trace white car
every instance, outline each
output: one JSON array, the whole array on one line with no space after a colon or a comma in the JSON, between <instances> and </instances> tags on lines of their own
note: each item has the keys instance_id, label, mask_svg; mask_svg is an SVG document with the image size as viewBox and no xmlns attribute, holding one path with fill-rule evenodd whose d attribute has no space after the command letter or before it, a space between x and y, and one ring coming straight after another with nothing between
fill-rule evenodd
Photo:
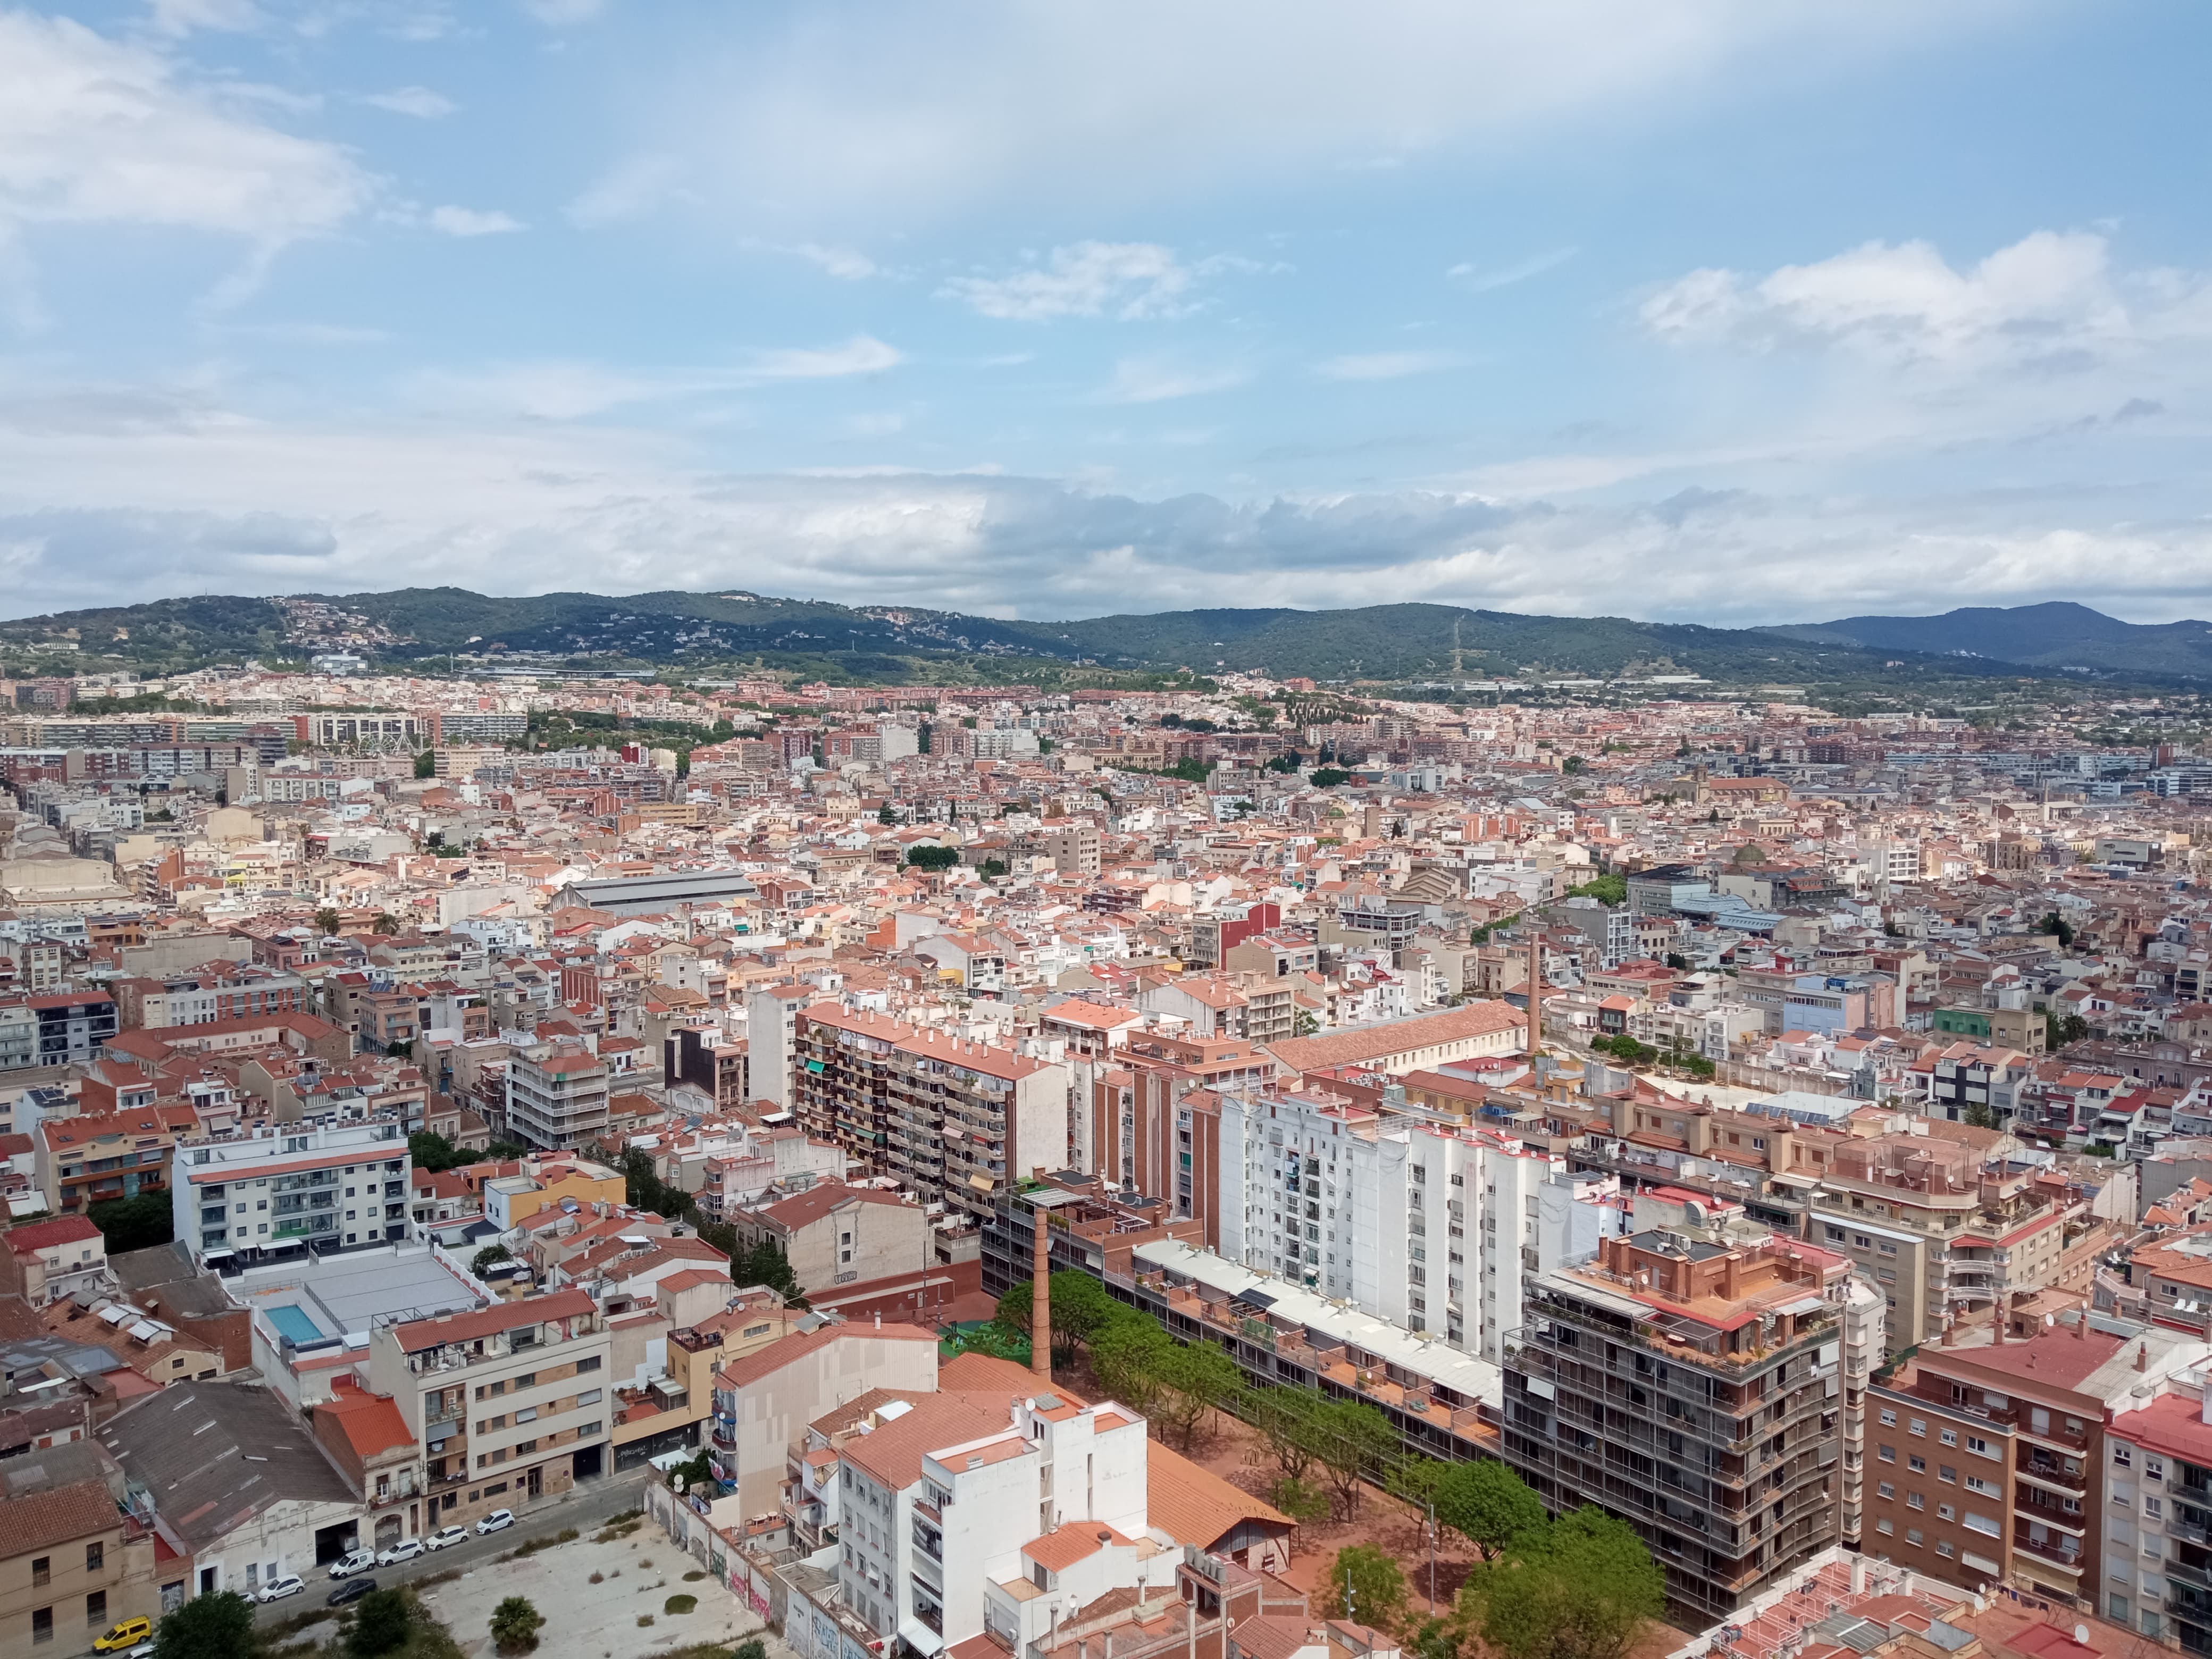
<instances>
[{"instance_id":1,"label":"white car","mask_svg":"<svg viewBox=\"0 0 2212 1659\"><path fill-rule=\"evenodd\" d=\"M302 1579L295 1575L286 1575L270 1582L260 1593L258 1599L264 1603L273 1602L302 1592L305 1588Z\"/></svg>"},{"instance_id":2,"label":"white car","mask_svg":"<svg viewBox=\"0 0 2212 1659\"><path fill-rule=\"evenodd\" d=\"M380 1566L388 1566L400 1564L416 1558L423 1553L424 1546L421 1538L405 1539L379 1553L376 1558L376 1564Z\"/></svg>"},{"instance_id":3,"label":"white car","mask_svg":"<svg viewBox=\"0 0 2212 1659\"><path fill-rule=\"evenodd\" d=\"M423 1540L426 1549L434 1552L465 1542L470 1535L465 1528L455 1525L443 1528Z\"/></svg>"},{"instance_id":4,"label":"white car","mask_svg":"<svg viewBox=\"0 0 2212 1659\"><path fill-rule=\"evenodd\" d=\"M510 1509L499 1509L487 1515L476 1523L476 1531L480 1534L488 1534L510 1527L514 1523L515 1516Z\"/></svg>"},{"instance_id":5,"label":"white car","mask_svg":"<svg viewBox=\"0 0 2212 1659\"><path fill-rule=\"evenodd\" d=\"M329 1565L328 1575L332 1580L343 1578L368 1570L377 1565L378 1558L374 1550L356 1548Z\"/></svg>"}]
</instances>

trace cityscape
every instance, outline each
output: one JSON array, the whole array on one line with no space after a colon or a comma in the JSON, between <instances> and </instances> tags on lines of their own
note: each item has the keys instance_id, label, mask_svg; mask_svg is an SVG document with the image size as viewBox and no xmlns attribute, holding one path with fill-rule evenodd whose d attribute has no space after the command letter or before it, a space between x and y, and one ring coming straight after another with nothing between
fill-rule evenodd
<instances>
[{"instance_id":1,"label":"cityscape","mask_svg":"<svg viewBox=\"0 0 2212 1659\"><path fill-rule=\"evenodd\" d=\"M2212 1653L2212 234L2203 206L2212 14L2165 0L1497 0L647 3L641 0L8 0L0 5L0 1659L2136 1659Z\"/></svg>"}]
</instances>

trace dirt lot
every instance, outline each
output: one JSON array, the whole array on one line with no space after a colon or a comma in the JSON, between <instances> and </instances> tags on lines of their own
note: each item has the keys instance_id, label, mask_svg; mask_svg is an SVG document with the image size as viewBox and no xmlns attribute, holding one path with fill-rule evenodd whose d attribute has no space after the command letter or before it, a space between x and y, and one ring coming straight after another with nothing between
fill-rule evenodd
<instances>
[{"instance_id":1,"label":"dirt lot","mask_svg":"<svg viewBox=\"0 0 2212 1659\"><path fill-rule=\"evenodd\" d=\"M597 1533L502 1563L486 1556L471 1564L458 1578L433 1585L422 1591L422 1602L444 1622L471 1658L489 1653L489 1613L501 1600L515 1594L530 1599L547 1619L538 1652L544 1659L639 1659L700 1643L733 1644L763 1629L759 1619L726 1588L702 1575L686 1582L684 1574L699 1572L698 1565L654 1528L643 1525L605 1543ZM696 1610L673 1615L664 1609L666 1598L681 1595L697 1597ZM763 1632L772 1659L793 1659L787 1649Z\"/></svg>"}]
</instances>

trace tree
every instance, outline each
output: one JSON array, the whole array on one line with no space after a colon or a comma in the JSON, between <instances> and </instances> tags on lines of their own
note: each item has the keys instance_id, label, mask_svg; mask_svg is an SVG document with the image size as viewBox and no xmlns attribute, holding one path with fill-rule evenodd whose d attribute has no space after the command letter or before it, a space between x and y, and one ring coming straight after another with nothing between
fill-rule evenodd
<instances>
[{"instance_id":1,"label":"tree","mask_svg":"<svg viewBox=\"0 0 2212 1659\"><path fill-rule=\"evenodd\" d=\"M1349 781L1352 775L1349 771L1332 767L1319 767L1308 775L1310 783L1315 787L1325 789L1334 787Z\"/></svg>"},{"instance_id":2,"label":"tree","mask_svg":"<svg viewBox=\"0 0 2212 1659\"><path fill-rule=\"evenodd\" d=\"M2090 1028L2085 1018L2077 1014L2061 1015L2054 1012L2046 1014L2046 1047L2054 1051L2069 1044L2084 1040L2090 1035Z\"/></svg>"},{"instance_id":3,"label":"tree","mask_svg":"<svg viewBox=\"0 0 2212 1659\"><path fill-rule=\"evenodd\" d=\"M981 874L987 878L994 879L1007 875L1009 867L1006 862L996 858L987 858L980 867Z\"/></svg>"},{"instance_id":4,"label":"tree","mask_svg":"<svg viewBox=\"0 0 2212 1659\"><path fill-rule=\"evenodd\" d=\"M886 827L896 826L900 821L898 814L888 801L878 806L877 817L878 823Z\"/></svg>"},{"instance_id":5,"label":"tree","mask_svg":"<svg viewBox=\"0 0 2212 1659\"><path fill-rule=\"evenodd\" d=\"M410 1623L410 1607L406 1593L396 1588L371 1591L355 1605L352 1625L346 1639L346 1650L355 1659L378 1659L408 1642Z\"/></svg>"},{"instance_id":6,"label":"tree","mask_svg":"<svg viewBox=\"0 0 2212 1659\"><path fill-rule=\"evenodd\" d=\"M1363 1544L1341 1548L1329 1568L1330 1605L1344 1618L1385 1630L1395 1624L1403 1613L1407 1592L1404 1575L1395 1561L1376 1545Z\"/></svg>"},{"instance_id":7,"label":"tree","mask_svg":"<svg viewBox=\"0 0 2212 1659\"><path fill-rule=\"evenodd\" d=\"M532 1651L538 1645L538 1632L547 1621L529 1600L520 1596L508 1596L495 1607L489 1621L490 1634L497 1651L505 1656Z\"/></svg>"},{"instance_id":8,"label":"tree","mask_svg":"<svg viewBox=\"0 0 2212 1659\"><path fill-rule=\"evenodd\" d=\"M1636 1534L1625 1523L1587 1506L1558 1520L1519 1557L1498 1557L1475 1570L1462 1591L1459 1611L1462 1624L1503 1659L1620 1659L1646 1620L1659 1617L1665 1603L1664 1577Z\"/></svg>"},{"instance_id":9,"label":"tree","mask_svg":"<svg viewBox=\"0 0 2212 1659\"><path fill-rule=\"evenodd\" d=\"M1162 1389L1150 1414L1161 1426L1163 1441L1170 1429L1175 1431L1183 1451L1188 1452L1198 1427L1210 1410L1236 1392L1242 1382L1242 1371L1224 1349L1211 1343L1174 1344L1160 1358L1158 1377Z\"/></svg>"},{"instance_id":10,"label":"tree","mask_svg":"<svg viewBox=\"0 0 2212 1659\"><path fill-rule=\"evenodd\" d=\"M1285 1482L1305 1489L1303 1480L1316 1459L1316 1444L1311 1428L1316 1409L1323 1398L1312 1391L1287 1387L1256 1389L1246 1397L1244 1413L1260 1434L1283 1474Z\"/></svg>"},{"instance_id":11,"label":"tree","mask_svg":"<svg viewBox=\"0 0 2212 1659\"><path fill-rule=\"evenodd\" d=\"M732 1269L735 1280L740 1286L760 1285L778 1292L787 1306L804 1308L809 1305L802 1286L799 1282L781 1245L773 1239L764 1238L750 1251L732 1254Z\"/></svg>"},{"instance_id":12,"label":"tree","mask_svg":"<svg viewBox=\"0 0 2212 1659\"><path fill-rule=\"evenodd\" d=\"M932 845L919 845L909 849L905 861L908 866L931 872L942 871L959 863L959 853L956 848Z\"/></svg>"},{"instance_id":13,"label":"tree","mask_svg":"<svg viewBox=\"0 0 2212 1659\"><path fill-rule=\"evenodd\" d=\"M315 925L319 933L325 936L335 935L342 923L341 913L334 907L325 906L317 909L313 918Z\"/></svg>"},{"instance_id":14,"label":"tree","mask_svg":"<svg viewBox=\"0 0 2212 1659\"><path fill-rule=\"evenodd\" d=\"M433 778L435 775L435 753L434 750L425 749L415 756L413 766L413 776L418 780Z\"/></svg>"},{"instance_id":15,"label":"tree","mask_svg":"<svg viewBox=\"0 0 2212 1659\"><path fill-rule=\"evenodd\" d=\"M477 1155L457 1148L446 1136L429 1131L416 1131L409 1136L410 1160L415 1169L426 1173L439 1173L476 1160Z\"/></svg>"},{"instance_id":16,"label":"tree","mask_svg":"<svg viewBox=\"0 0 2212 1659\"><path fill-rule=\"evenodd\" d=\"M768 1659L767 1651L764 1643L758 1638L752 1638L738 1645L732 1653L732 1659Z\"/></svg>"},{"instance_id":17,"label":"tree","mask_svg":"<svg viewBox=\"0 0 2212 1659\"><path fill-rule=\"evenodd\" d=\"M202 1595L186 1601L160 1621L155 1636L155 1659L252 1659L264 1650L256 1628L254 1605L235 1590Z\"/></svg>"},{"instance_id":18,"label":"tree","mask_svg":"<svg viewBox=\"0 0 2212 1659\"><path fill-rule=\"evenodd\" d=\"M2056 935L2062 951L2069 950L2075 937L2075 930L2057 912L2048 912L2035 930L2041 933Z\"/></svg>"},{"instance_id":19,"label":"tree","mask_svg":"<svg viewBox=\"0 0 2212 1659\"><path fill-rule=\"evenodd\" d=\"M1286 1477L1273 1485L1269 1492L1269 1501L1280 1511L1299 1524L1309 1524L1325 1519L1330 1509L1330 1502L1327 1493L1296 1478Z\"/></svg>"},{"instance_id":20,"label":"tree","mask_svg":"<svg viewBox=\"0 0 2212 1659\"><path fill-rule=\"evenodd\" d=\"M1690 971L1691 964L1687 959L1680 954L1672 951L1666 953L1664 960L1665 965L1670 970L1680 972Z\"/></svg>"},{"instance_id":21,"label":"tree","mask_svg":"<svg viewBox=\"0 0 2212 1659\"><path fill-rule=\"evenodd\" d=\"M372 933L382 936L397 936L403 931L402 925L397 917L387 912L377 915L372 924Z\"/></svg>"},{"instance_id":22,"label":"tree","mask_svg":"<svg viewBox=\"0 0 2212 1659\"><path fill-rule=\"evenodd\" d=\"M1492 1458L1450 1464L1439 1480L1434 1498L1437 1522L1461 1534L1487 1557L1499 1555L1542 1536L1547 1518L1540 1498L1507 1464Z\"/></svg>"},{"instance_id":23,"label":"tree","mask_svg":"<svg viewBox=\"0 0 2212 1659\"><path fill-rule=\"evenodd\" d=\"M1980 1128L1989 1129L1996 1127L1996 1114L1986 1102L1969 1102L1966 1106L1963 1121L1970 1126Z\"/></svg>"},{"instance_id":24,"label":"tree","mask_svg":"<svg viewBox=\"0 0 2212 1659\"><path fill-rule=\"evenodd\" d=\"M1595 898L1609 906L1617 906L1626 902L1627 896L1625 875L1617 873L1605 873L1567 890L1569 896L1581 896Z\"/></svg>"},{"instance_id":25,"label":"tree","mask_svg":"<svg viewBox=\"0 0 2212 1659\"><path fill-rule=\"evenodd\" d=\"M1316 1454L1335 1498L1339 1518L1348 1519L1357 1512L1363 1481L1377 1473L1399 1444L1397 1433L1381 1411L1361 1401L1331 1400L1323 1401L1315 1412L1310 1427Z\"/></svg>"},{"instance_id":26,"label":"tree","mask_svg":"<svg viewBox=\"0 0 2212 1659\"><path fill-rule=\"evenodd\" d=\"M1112 1396L1149 1419L1165 1392L1164 1380L1166 1352L1175 1345L1167 1334L1152 1318L1135 1318L1115 1322L1097 1334L1090 1347L1093 1371Z\"/></svg>"},{"instance_id":27,"label":"tree","mask_svg":"<svg viewBox=\"0 0 2212 1659\"><path fill-rule=\"evenodd\" d=\"M491 1266L513 1260L513 1253L506 1244L495 1243L480 1249L471 1260L470 1273L479 1277Z\"/></svg>"},{"instance_id":28,"label":"tree","mask_svg":"<svg viewBox=\"0 0 2212 1659\"><path fill-rule=\"evenodd\" d=\"M109 1255L168 1244L173 1237L173 1212L167 1194L143 1194L137 1196L92 1204L85 1213L102 1235Z\"/></svg>"}]
</instances>

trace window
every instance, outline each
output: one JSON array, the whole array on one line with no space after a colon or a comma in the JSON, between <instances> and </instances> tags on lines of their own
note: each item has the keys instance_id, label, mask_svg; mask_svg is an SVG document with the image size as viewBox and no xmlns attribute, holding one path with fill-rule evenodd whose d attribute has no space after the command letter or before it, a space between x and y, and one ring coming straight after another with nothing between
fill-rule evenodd
<instances>
[{"instance_id":1,"label":"window","mask_svg":"<svg viewBox=\"0 0 2212 1659\"><path fill-rule=\"evenodd\" d=\"M1893 1534L1893 1524L1888 1518L1882 1518L1876 1522L1876 1530L1878 1534L1887 1536Z\"/></svg>"},{"instance_id":2,"label":"window","mask_svg":"<svg viewBox=\"0 0 2212 1659\"><path fill-rule=\"evenodd\" d=\"M1829 1224L1826 1228L1826 1237L1828 1243L1843 1243L1845 1237L1844 1228Z\"/></svg>"},{"instance_id":3,"label":"window","mask_svg":"<svg viewBox=\"0 0 2212 1659\"><path fill-rule=\"evenodd\" d=\"M52 1583L54 1574L54 1559L50 1555L42 1555L31 1563L31 1587L35 1589L39 1585Z\"/></svg>"},{"instance_id":4,"label":"window","mask_svg":"<svg viewBox=\"0 0 2212 1659\"><path fill-rule=\"evenodd\" d=\"M1917 1528L1908 1529L1906 1536L1908 1543L1917 1547L1923 1542L1922 1529Z\"/></svg>"},{"instance_id":5,"label":"window","mask_svg":"<svg viewBox=\"0 0 2212 1659\"><path fill-rule=\"evenodd\" d=\"M1908 1507L1916 1510L1924 1509L1924 1503L1923 1494L1916 1491L1908 1493L1906 1500Z\"/></svg>"},{"instance_id":6,"label":"window","mask_svg":"<svg viewBox=\"0 0 2212 1659\"><path fill-rule=\"evenodd\" d=\"M1992 1449L1985 1438L1976 1436L1969 1436L1966 1442L1966 1449L1976 1455L1993 1458L1998 1455Z\"/></svg>"},{"instance_id":7,"label":"window","mask_svg":"<svg viewBox=\"0 0 2212 1659\"><path fill-rule=\"evenodd\" d=\"M2132 1468L2132 1449L2127 1445L2116 1443L2112 1449L2112 1463L2115 1468Z\"/></svg>"},{"instance_id":8,"label":"window","mask_svg":"<svg viewBox=\"0 0 2212 1659\"><path fill-rule=\"evenodd\" d=\"M1915 1418L1909 1420L1907 1431L1913 1435L1924 1437L1926 1431L1925 1420Z\"/></svg>"},{"instance_id":9,"label":"window","mask_svg":"<svg viewBox=\"0 0 2212 1659\"><path fill-rule=\"evenodd\" d=\"M2146 1495L2142 1499L2142 1508L2143 1515L2148 1518L2159 1518L2162 1516L2162 1500L2157 1497Z\"/></svg>"},{"instance_id":10,"label":"window","mask_svg":"<svg viewBox=\"0 0 2212 1659\"><path fill-rule=\"evenodd\" d=\"M1938 1479L1945 1483L1957 1484L1957 1472L1952 1465L1940 1465L1938 1471Z\"/></svg>"},{"instance_id":11,"label":"window","mask_svg":"<svg viewBox=\"0 0 2212 1659\"><path fill-rule=\"evenodd\" d=\"M1954 1555L1954 1547L1949 1540L1939 1540L1936 1546L1937 1555L1948 1559Z\"/></svg>"},{"instance_id":12,"label":"window","mask_svg":"<svg viewBox=\"0 0 2212 1659\"><path fill-rule=\"evenodd\" d=\"M1959 1443L1958 1432L1955 1429L1946 1428L1940 1431L1939 1437L1941 1443L1948 1446L1956 1446Z\"/></svg>"},{"instance_id":13,"label":"window","mask_svg":"<svg viewBox=\"0 0 2212 1659\"><path fill-rule=\"evenodd\" d=\"M1882 1426L1895 1426L1897 1420L1896 1413L1893 1410L1885 1408L1880 1413L1880 1422Z\"/></svg>"},{"instance_id":14,"label":"window","mask_svg":"<svg viewBox=\"0 0 2212 1659\"><path fill-rule=\"evenodd\" d=\"M1955 1511L1953 1505L1947 1504L1938 1504L1937 1516L1939 1520L1950 1521L1955 1519Z\"/></svg>"},{"instance_id":15,"label":"window","mask_svg":"<svg viewBox=\"0 0 2212 1659\"><path fill-rule=\"evenodd\" d=\"M597 1371L601 1368L601 1356L589 1356L576 1361L575 1370L578 1374Z\"/></svg>"},{"instance_id":16,"label":"window","mask_svg":"<svg viewBox=\"0 0 2212 1659\"><path fill-rule=\"evenodd\" d=\"M2144 1466L2143 1478L2148 1480L2162 1480L2164 1470L2162 1459L2155 1456L2147 1456Z\"/></svg>"},{"instance_id":17,"label":"window","mask_svg":"<svg viewBox=\"0 0 2212 1659\"><path fill-rule=\"evenodd\" d=\"M1928 1466L1924 1456L1916 1454L1908 1455L1908 1466L1911 1470L1917 1473L1925 1473Z\"/></svg>"},{"instance_id":18,"label":"window","mask_svg":"<svg viewBox=\"0 0 2212 1659\"><path fill-rule=\"evenodd\" d=\"M53 1640L52 1609L49 1607L34 1609L32 1614L32 1639L34 1644L48 1644Z\"/></svg>"},{"instance_id":19,"label":"window","mask_svg":"<svg viewBox=\"0 0 2212 1659\"><path fill-rule=\"evenodd\" d=\"M85 1567L88 1573L97 1573L104 1569L104 1541L93 1541L85 1546Z\"/></svg>"},{"instance_id":20,"label":"window","mask_svg":"<svg viewBox=\"0 0 2212 1659\"><path fill-rule=\"evenodd\" d=\"M1893 1499L1895 1496L1895 1489L1893 1482L1884 1481L1878 1485L1878 1497L1886 1499Z\"/></svg>"},{"instance_id":21,"label":"window","mask_svg":"<svg viewBox=\"0 0 2212 1659\"><path fill-rule=\"evenodd\" d=\"M1886 1462L1893 1462L1897 1460L1894 1446L1885 1444L1877 1446L1877 1454L1880 1460Z\"/></svg>"},{"instance_id":22,"label":"window","mask_svg":"<svg viewBox=\"0 0 2212 1659\"><path fill-rule=\"evenodd\" d=\"M108 1624L106 1593L104 1589L88 1593L85 1602L85 1614L88 1628L102 1629Z\"/></svg>"}]
</instances>

